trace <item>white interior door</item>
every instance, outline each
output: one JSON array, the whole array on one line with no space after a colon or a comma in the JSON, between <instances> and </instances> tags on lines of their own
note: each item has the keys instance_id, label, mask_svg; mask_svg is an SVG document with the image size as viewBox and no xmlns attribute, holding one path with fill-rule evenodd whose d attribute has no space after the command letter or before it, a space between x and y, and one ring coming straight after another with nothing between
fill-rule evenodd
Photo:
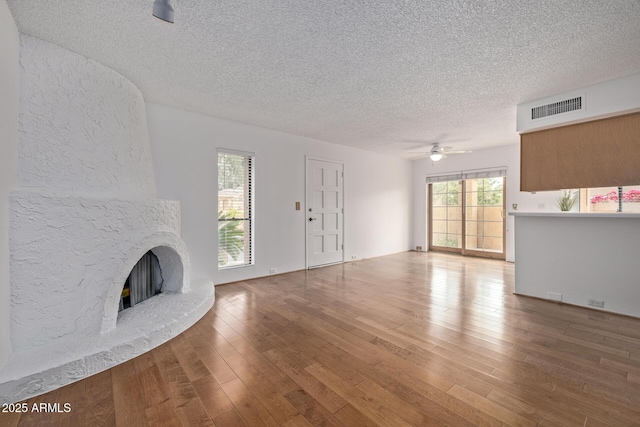
<instances>
[{"instance_id":1,"label":"white interior door","mask_svg":"<svg viewBox=\"0 0 640 427\"><path fill-rule=\"evenodd\" d=\"M307 268L344 261L343 236L343 164L327 161L307 159L306 218L307 240Z\"/></svg>"}]
</instances>

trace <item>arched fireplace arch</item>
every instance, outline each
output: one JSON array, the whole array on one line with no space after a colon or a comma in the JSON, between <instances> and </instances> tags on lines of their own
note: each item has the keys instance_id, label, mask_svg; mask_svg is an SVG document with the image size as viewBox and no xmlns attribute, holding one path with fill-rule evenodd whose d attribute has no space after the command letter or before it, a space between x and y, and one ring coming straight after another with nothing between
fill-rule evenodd
<instances>
[{"instance_id":1,"label":"arched fireplace arch","mask_svg":"<svg viewBox=\"0 0 640 427\"><path fill-rule=\"evenodd\" d=\"M190 281L189 272L189 259L186 247L178 236L170 232L156 232L139 239L129 250L124 257L123 261L110 286L105 300L101 333L106 333L118 327L118 317L120 300L124 283L136 264L144 254L151 250L157 258L164 278L161 292L167 294L188 293Z\"/></svg>"}]
</instances>

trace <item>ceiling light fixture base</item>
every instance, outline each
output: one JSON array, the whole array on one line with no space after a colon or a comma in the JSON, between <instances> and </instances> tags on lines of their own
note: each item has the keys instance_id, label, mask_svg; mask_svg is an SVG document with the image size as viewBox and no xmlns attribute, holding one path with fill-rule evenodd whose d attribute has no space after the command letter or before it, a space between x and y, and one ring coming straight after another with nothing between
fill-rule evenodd
<instances>
[{"instance_id":1,"label":"ceiling light fixture base","mask_svg":"<svg viewBox=\"0 0 640 427\"><path fill-rule=\"evenodd\" d=\"M153 16L157 18L170 23L174 23L174 10L171 5L170 0L155 0L153 4L153 13L152 11Z\"/></svg>"}]
</instances>

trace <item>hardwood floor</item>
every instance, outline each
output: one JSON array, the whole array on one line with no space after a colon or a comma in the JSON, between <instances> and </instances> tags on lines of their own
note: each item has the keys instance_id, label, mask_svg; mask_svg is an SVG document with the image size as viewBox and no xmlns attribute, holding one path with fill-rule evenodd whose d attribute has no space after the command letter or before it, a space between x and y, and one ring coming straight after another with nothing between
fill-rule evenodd
<instances>
[{"instance_id":1,"label":"hardwood floor","mask_svg":"<svg viewBox=\"0 0 640 427\"><path fill-rule=\"evenodd\" d=\"M446 254L409 252L380 258L236 283L217 287L215 306L200 322L176 338L146 354L100 374L28 401L29 408L35 403L71 403L72 411L64 414L32 413L21 415L0 414L0 425L109 426L390 426L495 425L640 426L640 320L513 295L513 264Z\"/></svg>"}]
</instances>

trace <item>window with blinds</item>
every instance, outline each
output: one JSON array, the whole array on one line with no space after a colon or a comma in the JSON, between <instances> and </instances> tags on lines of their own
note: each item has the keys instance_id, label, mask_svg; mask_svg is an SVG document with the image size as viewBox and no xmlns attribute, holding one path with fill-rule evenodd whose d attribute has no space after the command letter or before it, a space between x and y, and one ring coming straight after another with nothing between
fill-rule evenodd
<instances>
[{"instance_id":1,"label":"window with blinds","mask_svg":"<svg viewBox=\"0 0 640 427\"><path fill-rule=\"evenodd\" d=\"M228 150L218 150L218 268L223 269L244 266L253 264L252 248L253 244L253 178L254 158L253 154Z\"/></svg>"},{"instance_id":2,"label":"window with blinds","mask_svg":"<svg viewBox=\"0 0 640 427\"><path fill-rule=\"evenodd\" d=\"M426 176L426 183L428 184L441 182L466 180L475 179L480 179L502 177L506 177L507 169L505 165L501 167L483 169L478 169L455 172L450 172L445 174L431 175Z\"/></svg>"}]
</instances>

